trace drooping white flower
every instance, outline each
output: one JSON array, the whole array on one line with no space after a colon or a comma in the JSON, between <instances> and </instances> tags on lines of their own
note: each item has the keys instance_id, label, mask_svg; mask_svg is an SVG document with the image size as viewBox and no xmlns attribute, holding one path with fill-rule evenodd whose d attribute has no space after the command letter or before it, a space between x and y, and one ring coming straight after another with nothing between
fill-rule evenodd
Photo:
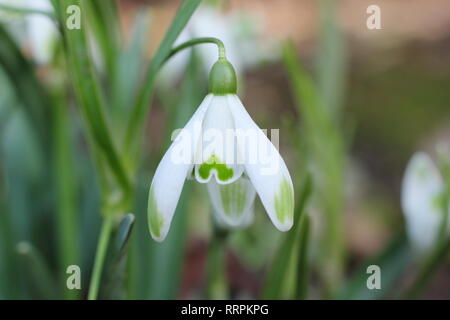
<instances>
[{"instance_id":1,"label":"drooping white flower","mask_svg":"<svg viewBox=\"0 0 450 320\"><path fill-rule=\"evenodd\" d=\"M402 207L406 220L406 224L408 236L414 247L420 252L424 252L432 248L436 241L442 226L443 219L446 212L444 198L445 186L443 180L439 171L432 160L426 153L418 152L410 160L405 173L402 186ZM450 235L450 221L447 221L447 230Z\"/></svg>"},{"instance_id":2,"label":"drooping white flower","mask_svg":"<svg viewBox=\"0 0 450 320\"><path fill-rule=\"evenodd\" d=\"M233 67L227 60L220 59L213 67L210 74L210 91L189 121L176 137L173 143L163 157L156 170L149 190L148 219L150 233L155 240L162 241L166 236L185 181L188 177L192 177L199 182L207 184L207 188L218 223L231 227L244 226L252 222L253 204L257 193L274 226L283 232L289 230L293 223L294 198L293 185L289 172L277 149L252 119L236 94L236 77Z\"/></svg>"}]
</instances>

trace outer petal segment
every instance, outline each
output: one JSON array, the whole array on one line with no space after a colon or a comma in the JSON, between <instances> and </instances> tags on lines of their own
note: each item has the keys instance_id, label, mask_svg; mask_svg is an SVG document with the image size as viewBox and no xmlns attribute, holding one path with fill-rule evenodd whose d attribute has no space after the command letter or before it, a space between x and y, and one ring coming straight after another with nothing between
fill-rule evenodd
<instances>
[{"instance_id":1,"label":"outer petal segment","mask_svg":"<svg viewBox=\"0 0 450 320\"><path fill-rule=\"evenodd\" d=\"M202 121L212 99L212 95L207 95L192 117L178 135L163 157L156 170L150 187L148 199L148 224L151 235L155 241L163 241L166 236L184 184L188 174L192 171L194 159L194 154L200 137Z\"/></svg>"},{"instance_id":2,"label":"outer petal segment","mask_svg":"<svg viewBox=\"0 0 450 320\"><path fill-rule=\"evenodd\" d=\"M288 170L284 161L275 147L267 137L251 118L239 99L236 95L227 95L229 105L235 124L239 151L244 157L240 160L245 162L245 171L259 196L271 220L280 231L288 231L292 226L293 222L294 200L294 194L292 181Z\"/></svg>"},{"instance_id":3,"label":"outer petal segment","mask_svg":"<svg viewBox=\"0 0 450 320\"><path fill-rule=\"evenodd\" d=\"M406 220L408 235L414 246L420 251L425 251L433 246L439 232L444 212L445 204L443 195L444 191L444 183L438 170L432 160L426 153L418 152L411 159L407 167L402 184L402 207ZM450 227L450 222L447 226Z\"/></svg>"}]
</instances>

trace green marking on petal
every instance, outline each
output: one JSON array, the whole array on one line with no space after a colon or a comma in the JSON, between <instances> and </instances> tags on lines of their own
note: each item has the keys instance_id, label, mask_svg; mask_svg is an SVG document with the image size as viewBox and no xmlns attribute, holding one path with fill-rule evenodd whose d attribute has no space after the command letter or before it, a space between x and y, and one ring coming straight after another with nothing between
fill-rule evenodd
<instances>
[{"instance_id":1,"label":"green marking on petal","mask_svg":"<svg viewBox=\"0 0 450 320\"><path fill-rule=\"evenodd\" d=\"M148 208L147 212L148 216L148 224L150 232L154 237L159 238L161 235L161 229L163 225L164 221L162 214L158 212L157 205L153 190L150 188L148 200Z\"/></svg>"},{"instance_id":2,"label":"green marking on petal","mask_svg":"<svg viewBox=\"0 0 450 320\"><path fill-rule=\"evenodd\" d=\"M235 182L230 184L219 186L220 190L221 200L224 211L227 216L234 217L238 217L242 213L245 208L246 201L247 195L247 190L244 184L239 180Z\"/></svg>"},{"instance_id":3,"label":"green marking on petal","mask_svg":"<svg viewBox=\"0 0 450 320\"><path fill-rule=\"evenodd\" d=\"M275 208L277 219L283 224L288 220L293 220L294 201L294 197L293 190L289 182L286 178L283 178L279 186L279 191L275 195Z\"/></svg>"},{"instance_id":4,"label":"green marking on petal","mask_svg":"<svg viewBox=\"0 0 450 320\"><path fill-rule=\"evenodd\" d=\"M420 166L416 168L417 175L419 180L423 181L427 180L426 179L429 175L430 174L429 169L426 165L421 164Z\"/></svg>"},{"instance_id":5,"label":"green marking on petal","mask_svg":"<svg viewBox=\"0 0 450 320\"><path fill-rule=\"evenodd\" d=\"M441 193L435 196L431 199L432 203L432 208L439 212L445 212L446 202L446 197L444 192Z\"/></svg>"},{"instance_id":6,"label":"green marking on petal","mask_svg":"<svg viewBox=\"0 0 450 320\"><path fill-rule=\"evenodd\" d=\"M233 169L228 167L223 163L220 160L216 155L211 155L209 159L205 162L200 165L199 169L199 173L201 177L201 178L205 180L209 178L211 171L212 170L216 170L218 177L218 179L224 182L227 181L233 177L234 170Z\"/></svg>"}]
</instances>

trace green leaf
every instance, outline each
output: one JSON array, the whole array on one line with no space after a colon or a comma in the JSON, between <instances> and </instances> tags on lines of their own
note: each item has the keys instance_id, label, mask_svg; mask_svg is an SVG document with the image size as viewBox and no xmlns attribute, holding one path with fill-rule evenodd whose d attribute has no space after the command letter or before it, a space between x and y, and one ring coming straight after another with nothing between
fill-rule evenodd
<instances>
[{"instance_id":1,"label":"green leaf","mask_svg":"<svg viewBox=\"0 0 450 320\"><path fill-rule=\"evenodd\" d=\"M19 258L20 272L22 277L25 278L27 285L33 298L38 299L54 299L58 296L55 284L50 271L43 258L39 252L28 242L21 242L17 245L16 250Z\"/></svg>"},{"instance_id":2,"label":"green leaf","mask_svg":"<svg viewBox=\"0 0 450 320\"><path fill-rule=\"evenodd\" d=\"M308 247L310 232L310 220L309 215L303 214L300 221L299 231L298 250L298 259L296 264L297 266L297 287L295 297L302 300L307 298L308 294L309 274L309 265L308 254L309 252Z\"/></svg>"},{"instance_id":3,"label":"green leaf","mask_svg":"<svg viewBox=\"0 0 450 320\"><path fill-rule=\"evenodd\" d=\"M158 72L172 48L173 44L186 25L192 15L199 5L202 0L185 0L182 3L170 26L163 39L150 64L146 74L142 89L131 111L131 115L128 121L124 145L125 149L136 147L136 139L142 130L150 105L150 101L153 91L154 84L157 72Z\"/></svg>"},{"instance_id":4,"label":"green leaf","mask_svg":"<svg viewBox=\"0 0 450 320\"><path fill-rule=\"evenodd\" d=\"M325 107L337 120L341 110L345 91L346 77L346 45L345 38L337 20L335 0L320 0L320 16L321 20L320 27L319 48L318 48L316 65L317 71L318 88L319 94L323 101Z\"/></svg>"},{"instance_id":5,"label":"green leaf","mask_svg":"<svg viewBox=\"0 0 450 320\"><path fill-rule=\"evenodd\" d=\"M119 52L120 45L119 41L120 37L119 21L119 17L117 13L117 5L115 0L97 1L87 0L82 0L82 12L86 12L87 16L87 23L90 28L102 55L105 66L105 70L108 74L107 78L114 77L116 64L117 55Z\"/></svg>"},{"instance_id":6,"label":"green leaf","mask_svg":"<svg viewBox=\"0 0 450 320\"><path fill-rule=\"evenodd\" d=\"M70 30L64 27L62 29L66 47L67 62L77 98L85 121L89 132L88 137L94 141L91 144L94 149L93 152L101 152L109 165L112 173L116 178L123 191L127 194L130 190L130 180L113 140L109 122L106 116L103 95L99 81L92 65L92 58L87 43L86 29L83 25L87 21L83 19L81 29ZM66 0L63 6L61 2L53 1L61 26L64 26L66 14L64 9L70 5L75 5L80 6L80 0Z\"/></svg>"},{"instance_id":7,"label":"green leaf","mask_svg":"<svg viewBox=\"0 0 450 320\"><path fill-rule=\"evenodd\" d=\"M113 76L112 87L110 101L114 118L114 127L124 130L126 123L122 119L126 119L136 96L142 74L142 65L144 65L144 61L147 41L149 33L149 27L150 23L149 14L146 10L136 14L130 44L118 53L115 69L116 71Z\"/></svg>"},{"instance_id":8,"label":"green leaf","mask_svg":"<svg viewBox=\"0 0 450 320\"><path fill-rule=\"evenodd\" d=\"M128 249L128 244L135 221L135 216L132 214L126 214L121 220L112 238L105 263L105 272L103 284L100 291L100 297L104 299L123 299L125 296L125 283L126 265Z\"/></svg>"},{"instance_id":9,"label":"green leaf","mask_svg":"<svg viewBox=\"0 0 450 320\"><path fill-rule=\"evenodd\" d=\"M304 180L303 186L296 208L294 215L294 225L282 242L274 258L273 263L266 277L262 295L262 299L282 299L299 297L304 297L306 291L308 269L307 264L307 252L309 223L309 219L304 212L312 190L312 181L309 173ZM286 287L289 283L291 279L298 279L293 291L293 296ZM298 266L292 273L289 268L293 263Z\"/></svg>"},{"instance_id":10,"label":"green leaf","mask_svg":"<svg viewBox=\"0 0 450 320\"><path fill-rule=\"evenodd\" d=\"M331 112L324 106L324 102L311 78L302 67L293 44L288 42L283 48L283 60L288 73L295 101L305 129L306 145L306 161L315 168L315 198L318 198L324 217L325 225L321 240L320 261L321 275L325 283L324 292L325 296L330 296L341 280L344 268L345 250L343 210L343 185L345 162L345 156L344 139L338 125L333 118Z\"/></svg>"},{"instance_id":11,"label":"green leaf","mask_svg":"<svg viewBox=\"0 0 450 320\"><path fill-rule=\"evenodd\" d=\"M17 45L5 29L0 23L0 66L5 72L14 88L17 99L21 102L19 106L23 107L27 116L37 132L41 141L42 146L48 146L48 141L50 141L50 133L46 124L49 124L48 114L50 114L51 104L51 100L48 96L36 77L31 62L25 58Z\"/></svg>"},{"instance_id":12,"label":"green leaf","mask_svg":"<svg viewBox=\"0 0 450 320\"><path fill-rule=\"evenodd\" d=\"M55 190L57 198L57 222L59 258L59 265L61 282L65 284L66 275L65 270L70 265L81 265L80 254L78 244L78 234L79 228L77 219L76 190L77 185L73 170L74 164L71 134L70 130L68 110L61 98L61 100L54 103L54 130L53 128L54 160L55 165L53 169L55 172L56 186ZM67 298L76 298L78 294L78 290L64 290Z\"/></svg>"},{"instance_id":13,"label":"green leaf","mask_svg":"<svg viewBox=\"0 0 450 320\"><path fill-rule=\"evenodd\" d=\"M122 255L126 249L130 235L134 225L135 220L135 216L131 213L124 216L121 221L117 229L115 239L113 256L118 257Z\"/></svg>"}]
</instances>

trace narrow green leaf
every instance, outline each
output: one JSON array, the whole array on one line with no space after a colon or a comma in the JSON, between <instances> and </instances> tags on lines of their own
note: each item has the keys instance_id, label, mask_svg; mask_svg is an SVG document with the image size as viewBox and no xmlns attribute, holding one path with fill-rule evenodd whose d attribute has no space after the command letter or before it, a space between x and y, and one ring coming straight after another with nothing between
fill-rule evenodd
<instances>
[{"instance_id":1,"label":"narrow green leaf","mask_svg":"<svg viewBox=\"0 0 450 320\"><path fill-rule=\"evenodd\" d=\"M17 253L20 260L21 272L22 276L25 278L31 292L33 298L38 299L54 299L58 296L55 284L50 271L43 258L39 252L28 242L20 242L16 248Z\"/></svg>"},{"instance_id":2,"label":"narrow green leaf","mask_svg":"<svg viewBox=\"0 0 450 320\"><path fill-rule=\"evenodd\" d=\"M60 279L65 289L66 269L69 265L81 265L79 254L78 239L77 235L79 230L77 218L76 214L77 210L76 205L76 181L73 170L73 154L71 136L70 131L69 116L62 100L54 104L54 136L53 134L55 171L57 202L57 211L59 259ZM78 294L78 290L64 290L67 298L76 298Z\"/></svg>"},{"instance_id":3,"label":"narrow green leaf","mask_svg":"<svg viewBox=\"0 0 450 320\"><path fill-rule=\"evenodd\" d=\"M107 257L105 263L105 272L103 284L100 291L100 297L104 299L123 299L125 296L125 289L126 263L128 254L128 241L130 238L133 228L135 220L135 216L132 214L126 214L121 220L114 234L109 246Z\"/></svg>"},{"instance_id":4,"label":"narrow green leaf","mask_svg":"<svg viewBox=\"0 0 450 320\"><path fill-rule=\"evenodd\" d=\"M307 247L307 237L304 238L304 243L302 243L300 237L302 233L308 231L303 229L308 227L308 223L302 222L302 218L304 215L304 211L312 190L312 181L309 173L304 180L303 188L302 188L294 215L294 225L282 242L274 258L273 263L267 275L262 294L262 299L281 299L285 298L283 291L283 287L286 283L286 278L290 276L288 270L288 266L291 265L292 259L293 256L297 256L294 252L295 248L301 249ZM305 278L300 276L299 280L302 286L304 285ZM300 257L302 263L306 263L306 259L303 259L302 254L304 253L300 253ZM303 292L303 288L299 288L297 291ZM297 270L295 272L302 272L305 270ZM297 274L292 277L297 279ZM307 217L305 221L309 221Z\"/></svg>"},{"instance_id":5,"label":"narrow green leaf","mask_svg":"<svg viewBox=\"0 0 450 320\"><path fill-rule=\"evenodd\" d=\"M169 54L173 44L185 26L196 9L202 0L185 0L182 3L177 13L164 37L149 66L143 85L143 87L131 111L131 115L128 121L124 145L127 150L130 148L136 147L136 139L141 131L145 122L146 116L150 107L150 101L153 90L156 74Z\"/></svg>"},{"instance_id":6,"label":"narrow green leaf","mask_svg":"<svg viewBox=\"0 0 450 320\"><path fill-rule=\"evenodd\" d=\"M116 177L117 181L125 193L129 192L131 187L129 177L126 171L113 140L109 123L105 112L104 99L98 79L92 66L92 59L87 45L86 28L82 25L81 29L68 30L65 26L65 19L66 15L65 10L66 6L59 2L53 1L61 25L66 46L67 61L77 98L89 132L88 137L94 140L93 146L100 149L111 169L112 174ZM67 5L75 5L80 6L80 0L67 0L63 3ZM82 24L87 22L82 20Z\"/></svg>"},{"instance_id":7,"label":"narrow green leaf","mask_svg":"<svg viewBox=\"0 0 450 320\"><path fill-rule=\"evenodd\" d=\"M320 19L321 17L319 44L316 64L319 95L323 100L325 108L337 119L342 107L345 89L346 65L346 44L344 35L337 20L336 9L336 5L334 0L320 0Z\"/></svg>"},{"instance_id":8,"label":"narrow green leaf","mask_svg":"<svg viewBox=\"0 0 450 320\"><path fill-rule=\"evenodd\" d=\"M302 300L307 298L308 294L309 276L309 265L308 254L309 252L308 247L310 231L310 219L308 214L304 214L301 218L299 229L299 241L298 245L299 249L297 264L297 285L295 297Z\"/></svg>"},{"instance_id":9,"label":"narrow green leaf","mask_svg":"<svg viewBox=\"0 0 450 320\"><path fill-rule=\"evenodd\" d=\"M109 77L114 77L115 72L117 55L119 52L120 45L119 41L120 37L119 21L119 17L117 13L117 5L115 0L98 1L86 0L81 0L82 12L86 12L87 16L87 22L93 34L104 61L105 65L105 70Z\"/></svg>"},{"instance_id":10,"label":"narrow green leaf","mask_svg":"<svg viewBox=\"0 0 450 320\"><path fill-rule=\"evenodd\" d=\"M129 213L123 217L117 229L115 237L114 248L114 256L116 257L121 256L126 248L130 236L134 225L135 220L135 216L133 214Z\"/></svg>"},{"instance_id":11,"label":"narrow green leaf","mask_svg":"<svg viewBox=\"0 0 450 320\"><path fill-rule=\"evenodd\" d=\"M343 207L343 185L345 162L345 155L344 140L338 125L334 120L329 110L324 106L324 102L311 78L302 67L293 44L288 42L283 48L283 60L288 73L295 101L305 129L305 135L307 139L306 152L307 161L314 167L316 187L315 193L320 202L321 210L324 214L325 228L321 239L320 262L321 275L324 281L324 295L329 297L340 283L343 274L345 254Z\"/></svg>"},{"instance_id":12,"label":"narrow green leaf","mask_svg":"<svg viewBox=\"0 0 450 320\"><path fill-rule=\"evenodd\" d=\"M135 16L131 40L128 46L127 46L118 53L115 69L116 71L113 76L112 83L112 89L110 95L111 110L114 116L114 127L124 130L126 123L122 120L126 118L136 97L142 74L142 66L144 62L146 47L148 40L150 22L149 13L146 11L140 11Z\"/></svg>"},{"instance_id":13,"label":"narrow green leaf","mask_svg":"<svg viewBox=\"0 0 450 320\"><path fill-rule=\"evenodd\" d=\"M35 128L44 147L48 145L47 141L50 141L50 134L46 126L51 119L48 119L48 114L51 114L50 110L51 108L49 101L51 101L35 76L32 64L25 58L17 45L5 29L0 23L0 67L4 70L10 81L15 91L17 99L21 102L19 105L24 108L26 116L29 117L30 122Z\"/></svg>"}]
</instances>

